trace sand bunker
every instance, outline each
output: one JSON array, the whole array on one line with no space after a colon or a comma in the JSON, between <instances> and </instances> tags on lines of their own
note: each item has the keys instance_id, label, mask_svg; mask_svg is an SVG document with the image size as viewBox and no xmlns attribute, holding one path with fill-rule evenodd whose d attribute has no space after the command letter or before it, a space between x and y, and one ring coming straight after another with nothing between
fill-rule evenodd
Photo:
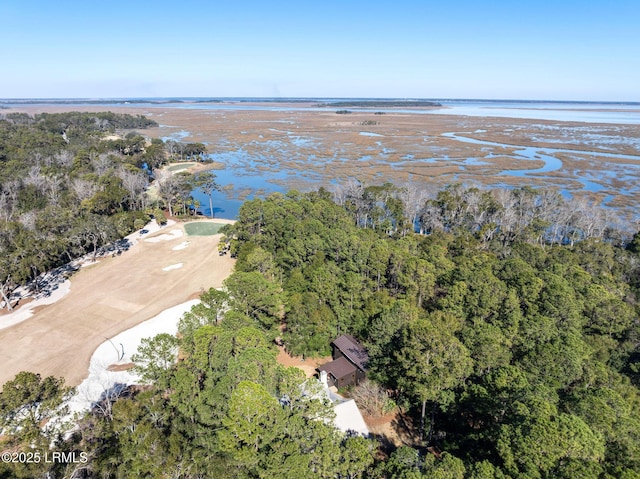
<instances>
[{"instance_id":1,"label":"sand bunker","mask_svg":"<svg viewBox=\"0 0 640 479\"><path fill-rule=\"evenodd\" d=\"M188 246L190 242L189 241L185 241L175 246L171 249L174 251L178 251L184 249Z\"/></svg>"},{"instance_id":2,"label":"sand bunker","mask_svg":"<svg viewBox=\"0 0 640 479\"><path fill-rule=\"evenodd\" d=\"M182 268L183 264L184 263L178 263L176 264L170 265L163 268L162 267L163 271L169 271L178 269Z\"/></svg>"},{"instance_id":3,"label":"sand bunker","mask_svg":"<svg viewBox=\"0 0 640 479\"><path fill-rule=\"evenodd\" d=\"M56 302L63 297L70 291L71 283L68 279L58 285L49 296L42 297L29 302L25 304L18 309L11 313L0 316L0 330L17 324L30 318L34 313L34 309L37 307L52 304Z\"/></svg>"},{"instance_id":4,"label":"sand bunker","mask_svg":"<svg viewBox=\"0 0 640 479\"><path fill-rule=\"evenodd\" d=\"M112 365L125 365L130 364L132 355L136 353L143 338L151 338L161 333L176 334L178 322L183 315L191 309L200 300L191 300L165 310L156 316L105 341L97 348L91 357L88 376L76 389L76 394L68 403L70 414L87 411L98 401L106 396L117 395L119 387L138 383L140 379L132 370L117 371L109 370Z\"/></svg>"},{"instance_id":5,"label":"sand bunker","mask_svg":"<svg viewBox=\"0 0 640 479\"><path fill-rule=\"evenodd\" d=\"M145 242L154 243L164 241L168 241L178 239L184 235L183 229L174 229L168 233L166 233L151 237L144 240Z\"/></svg>"}]
</instances>

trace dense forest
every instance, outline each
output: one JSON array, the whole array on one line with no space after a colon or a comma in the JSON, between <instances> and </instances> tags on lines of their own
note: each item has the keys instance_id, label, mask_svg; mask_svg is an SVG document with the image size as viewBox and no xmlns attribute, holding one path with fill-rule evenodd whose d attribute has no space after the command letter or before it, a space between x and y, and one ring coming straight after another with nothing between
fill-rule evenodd
<instances>
[{"instance_id":1,"label":"dense forest","mask_svg":"<svg viewBox=\"0 0 640 479\"><path fill-rule=\"evenodd\" d=\"M237 274L263 283L262 292L275 283L273 301L284 297L285 344L294 353L325 354L331 339L344 332L352 333L369 347L371 373L379 382L397 393L397 401L415 412L425 444L443 452L449 472L435 477L634 477L640 471L639 334L637 295L640 282L638 234L626 249L599 238L553 243L539 237L556 238L555 225L521 224L515 232L500 228L489 237L482 228L470 228L462 219L457 226L433 229L429 235L413 234L380 221L363 223L354 202L348 196L339 207L325 191L307 195L292 193L246 203L240 211L240 221L230 229L238 255ZM403 457L415 457L403 472L381 473L382 477L432 477L433 456L402 450ZM432 206L464 209L464 201L452 201L450 188L442 190ZM262 325L278 325L278 315L257 314ZM514 191L514 196L535 194L530 190Z\"/></svg>"},{"instance_id":2,"label":"dense forest","mask_svg":"<svg viewBox=\"0 0 640 479\"><path fill-rule=\"evenodd\" d=\"M529 189L481 190L456 184L427 195L416 188L349 182L329 192L275 194L243 204L238 222L225 228L226 240L238 262L222 291L210 290L180 322L178 336L161 335L145 340L134 362L146 384L119 389L80 419L68 439L41 425L57 415L62 399L69 393L61 380L24 372L5 385L0 396L0 419L5 435L2 449L43 454L83 452L82 461L71 463L0 464L0 477L35 477L326 478L636 478L640 473L640 332L638 296L640 284L640 234L631 237L603 211L584 203L567 201L554 191ZM276 337L291 353L312 356L328 354L330 341L343 332L352 334L369 349L369 378L412 420L414 442L395 449L379 439L340 433L330 425L332 410L315 383L297 370L276 363ZM72 189L67 186L56 205L47 190L34 189L45 201L43 209L15 202L11 226L22 232L24 212L71 207ZM26 153L13 167L27 174L34 165L34 153ZM120 178L114 171L97 176L93 159L83 163L97 179ZM122 151L113 157L138 168L143 155L131 162ZM37 165L42 169L60 153L51 150ZM0 152L19 149L5 134ZM115 205L106 218L137 209ZM69 186L78 175L71 170L62 183ZM2 129L20 128L19 122L7 120ZM17 238L9 229L3 238ZM50 137L58 143L61 130ZM20 192L30 185L20 180ZM38 125L37 117L24 122Z\"/></svg>"},{"instance_id":3,"label":"dense forest","mask_svg":"<svg viewBox=\"0 0 640 479\"><path fill-rule=\"evenodd\" d=\"M0 303L10 310L16 299L10 295L19 286L28 284L36 292L42 287L39 278L45 273L87 253L97 254L99 248L124 236L147 223L151 217L163 218L161 207L188 213L188 204L193 203L190 192L197 186L211 184L211 173L202 174L200 178L188 174L160 176L158 168L170 160L204 159L205 146L198 143L183 143L148 140L134 130L157 125L146 117L111 113L71 113L29 115L22 113L8 113L0 117ZM157 170L158 198L151 198L147 191L151 176Z\"/></svg>"}]
</instances>

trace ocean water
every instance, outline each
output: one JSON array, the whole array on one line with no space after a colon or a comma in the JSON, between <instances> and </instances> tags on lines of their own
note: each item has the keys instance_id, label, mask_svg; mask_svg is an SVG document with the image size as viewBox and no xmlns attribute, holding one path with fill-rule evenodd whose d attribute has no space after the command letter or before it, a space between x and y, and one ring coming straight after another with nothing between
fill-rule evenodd
<instances>
[{"instance_id":1,"label":"ocean water","mask_svg":"<svg viewBox=\"0 0 640 479\"><path fill-rule=\"evenodd\" d=\"M619 124L640 124L640 104L633 102L626 103L566 102L528 102L482 101L444 100L440 102L446 107L431 113L470 116L549 120L556 121Z\"/></svg>"},{"instance_id":2,"label":"ocean water","mask_svg":"<svg viewBox=\"0 0 640 479\"><path fill-rule=\"evenodd\" d=\"M416 108L407 109L397 108L366 108L348 107L353 112L374 110L378 112L429 115L437 114L482 117L492 117L592 123L623 124L640 124L640 104L626 103L619 104L603 103L586 103L512 102L490 101L435 100L441 103L443 107L426 109ZM332 107L302 106L284 106L267 104L247 104L240 103L176 103L162 105L178 108L212 110L276 111L330 111ZM154 107L153 103L144 106Z\"/></svg>"}]
</instances>

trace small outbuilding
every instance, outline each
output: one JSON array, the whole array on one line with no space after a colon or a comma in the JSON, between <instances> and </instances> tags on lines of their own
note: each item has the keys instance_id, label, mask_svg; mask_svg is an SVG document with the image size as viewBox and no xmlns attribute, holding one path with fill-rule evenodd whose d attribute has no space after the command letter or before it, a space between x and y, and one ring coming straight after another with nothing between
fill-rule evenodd
<instances>
[{"instance_id":1,"label":"small outbuilding","mask_svg":"<svg viewBox=\"0 0 640 479\"><path fill-rule=\"evenodd\" d=\"M342 388L347 386L359 384L366 376L368 357L366 349L351 335L342 335L334 340L331 344L333 361L317 368L318 374L326 373L327 381L328 385Z\"/></svg>"}]
</instances>

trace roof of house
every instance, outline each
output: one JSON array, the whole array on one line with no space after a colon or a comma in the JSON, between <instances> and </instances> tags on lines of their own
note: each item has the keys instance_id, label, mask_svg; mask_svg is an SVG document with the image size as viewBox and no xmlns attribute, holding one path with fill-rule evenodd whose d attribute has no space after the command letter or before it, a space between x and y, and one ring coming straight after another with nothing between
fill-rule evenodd
<instances>
[{"instance_id":1,"label":"roof of house","mask_svg":"<svg viewBox=\"0 0 640 479\"><path fill-rule=\"evenodd\" d=\"M333 375L336 379L340 379L356 372L356 368L346 358L342 357L316 368L319 371L324 371Z\"/></svg>"},{"instance_id":2,"label":"roof of house","mask_svg":"<svg viewBox=\"0 0 640 479\"><path fill-rule=\"evenodd\" d=\"M367 352L361 344L351 335L341 335L332 342L343 354L347 358L361 370L366 371L368 360L368 356Z\"/></svg>"}]
</instances>

